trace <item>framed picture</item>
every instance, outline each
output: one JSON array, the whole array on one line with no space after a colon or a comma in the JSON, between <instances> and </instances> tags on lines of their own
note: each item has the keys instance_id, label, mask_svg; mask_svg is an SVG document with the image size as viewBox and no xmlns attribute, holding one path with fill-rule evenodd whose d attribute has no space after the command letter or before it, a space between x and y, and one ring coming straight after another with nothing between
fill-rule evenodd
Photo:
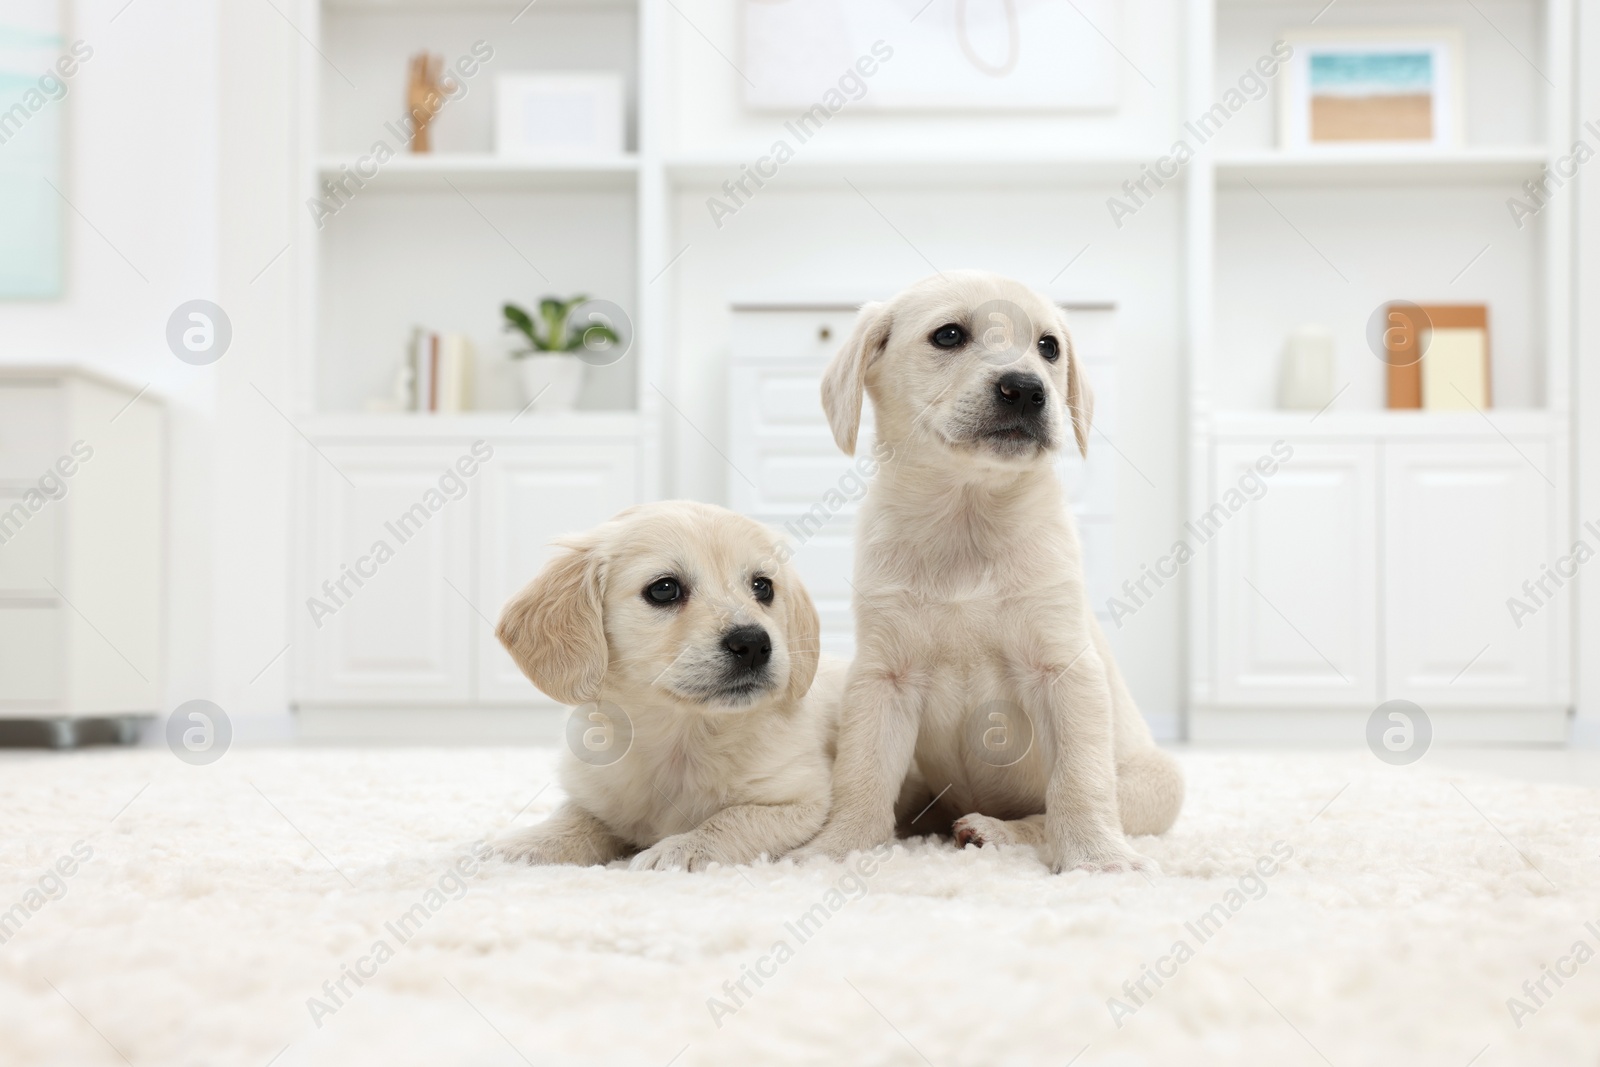
<instances>
[{"instance_id":1,"label":"framed picture","mask_svg":"<svg viewBox=\"0 0 1600 1067\"><path fill-rule=\"evenodd\" d=\"M624 92L622 75L608 72L507 74L496 78L496 112L495 127L497 155L524 158L563 160L617 157L625 153Z\"/></svg>"},{"instance_id":2,"label":"framed picture","mask_svg":"<svg viewBox=\"0 0 1600 1067\"><path fill-rule=\"evenodd\" d=\"M1135 48L1126 38L1123 0L875 0L744 0L742 7L742 88L747 109L803 114L820 105L826 115L840 111L1027 112L1109 113L1119 108L1125 59L1118 52Z\"/></svg>"},{"instance_id":3,"label":"framed picture","mask_svg":"<svg viewBox=\"0 0 1600 1067\"><path fill-rule=\"evenodd\" d=\"M1283 38L1295 49L1279 82L1279 147L1290 151L1356 146L1427 146L1450 149L1463 143L1464 109L1462 34L1456 29L1286 31Z\"/></svg>"},{"instance_id":4,"label":"framed picture","mask_svg":"<svg viewBox=\"0 0 1600 1067\"><path fill-rule=\"evenodd\" d=\"M0 8L0 202L6 206L0 213L0 299L43 300L62 296L63 262L62 169L63 115L69 83L57 76L64 49L58 0L12 0Z\"/></svg>"}]
</instances>

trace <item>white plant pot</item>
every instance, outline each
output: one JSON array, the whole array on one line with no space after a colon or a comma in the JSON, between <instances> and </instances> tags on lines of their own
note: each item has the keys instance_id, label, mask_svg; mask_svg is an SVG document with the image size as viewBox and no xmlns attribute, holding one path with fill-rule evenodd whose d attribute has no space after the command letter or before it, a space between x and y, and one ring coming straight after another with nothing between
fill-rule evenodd
<instances>
[{"instance_id":1,"label":"white plant pot","mask_svg":"<svg viewBox=\"0 0 1600 1067\"><path fill-rule=\"evenodd\" d=\"M582 384L584 363L572 354L559 353L555 354L538 354L520 357L517 362L525 393L525 402L532 402L532 410L540 412L556 412L573 410Z\"/></svg>"}]
</instances>

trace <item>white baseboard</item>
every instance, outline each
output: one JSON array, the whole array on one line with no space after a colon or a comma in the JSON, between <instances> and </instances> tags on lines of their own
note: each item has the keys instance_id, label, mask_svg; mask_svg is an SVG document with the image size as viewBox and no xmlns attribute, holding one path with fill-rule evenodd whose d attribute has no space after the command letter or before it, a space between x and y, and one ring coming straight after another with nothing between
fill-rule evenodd
<instances>
[{"instance_id":1,"label":"white baseboard","mask_svg":"<svg viewBox=\"0 0 1600 1067\"><path fill-rule=\"evenodd\" d=\"M1570 724L1569 746L1573 748L1592 749L1600 748L1600 719L1580 717L1574 717Z\"/></svg>"},{"instance_id":2,"label":"white baseboard","mask_svg":"<svg viewBox=\"0 0 1600 1067\"><path fill-rule=\"evenodd\" d=\"M416 745L555 744L562 740L569 709L552 704L526 707L421 708L303 706L295 710L295 740L328 743Z\"/></svg>"},{"instance_id":3,"label":"white baseboard","mask_svg":"<svg viewBox=\"0 0 1600 1067\"><path fill-rule=\"evenodd\" d=\"M1358 747L1366 745L1366 727L1372 708L1251 708L1197 707L1189 710L1188 739L1196 744L1305 744ZM1544 708L1470 708L1426 709L1432 726L1434 744L1513 744L1562 745L1568 742L1569 717L1565 706Z\"/></svg>"}]
</instances>

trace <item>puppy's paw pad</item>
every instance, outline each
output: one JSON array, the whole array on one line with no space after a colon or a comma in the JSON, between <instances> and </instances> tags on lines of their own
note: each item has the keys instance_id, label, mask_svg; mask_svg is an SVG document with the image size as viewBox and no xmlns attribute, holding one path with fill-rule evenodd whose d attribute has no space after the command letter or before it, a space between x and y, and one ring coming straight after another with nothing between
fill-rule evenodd
<instances>
[{"instance_id":1,"label":"puppy's paw pad","mask_svg":"<svg viewBox=\"0 0 1600 1067\"><path fill-rule=\"evenodd\" d=\"M1013 843L1013 839L1003 821L975 813L961 817L953 825L954 835L958 848L964 848L970 844L980 847Z\"/></svg>"},{"instance_id":2,"label":"puppy's paw pad","mask_svg":"<svg viewBox=\"0 0 1600 1067\"><path fill-rule=\"evenodd\" d=\"M1125 848L1107 848L1090 851L1070 850L1050 866L1056 874L1068 870L1081 870L1093 873L1124 873L1137 872L1149 875L1160 875L1160 869L1157 862Z\"/></svg>"},{"instance_id":3,"label":"puppy's paw pad","mask_svg":"<svg viewBox=\"0 0 1600 1067\"><path fill-rule=\"evenodd\" d=\"M493 854L508 862L535 865L559 864L563 862L557 842L535 829L510 834L492 844Z\"/></svg>"},{"instance_id":4,"label":"puppy's paw pad","mask_svg":"<svg viewBox=\"0 0 1600 1067\"><path fill-rule=\"evenodd\" d=\"M665 839L635 856L629 863L629 871L663 871L680 870L692 872L704 871L715 863L728 863L733 862L703 842L694 840L686 835L677 835Z\"/></svg>"}]
</instances>

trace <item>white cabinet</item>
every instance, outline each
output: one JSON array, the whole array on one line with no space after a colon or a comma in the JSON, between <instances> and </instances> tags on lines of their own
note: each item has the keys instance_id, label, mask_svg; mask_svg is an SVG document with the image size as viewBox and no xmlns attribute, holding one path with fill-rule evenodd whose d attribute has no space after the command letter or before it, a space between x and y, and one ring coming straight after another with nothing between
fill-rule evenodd
<instances>
[{"instance_id":1,"label":"white cabinet","mask_svg":"<svg viewBox=\"0 0 1600 1067\"><path fill-rule=\"evenodd\" d=\"M1219 445L1214 486L1218 498L1242 481L1267 488L1224 521L1217 534L1218 690L1222 701L1239 703L1292 701L1327 703L1375 700L1378 693L1376 619L1376 446L1369 443L1299 445L1274 474L1264 480L1254 465L1267 451L1260 442Z\"/></svg>"},{"instance_id":2,"label":"white cabinet","mask_svg":"<svg viewBox=\"0 0 1600 1067\"><path fill-rule=\"evenodd\" d=\"M494 637L490 621L497 618L502 604L534 577L557 550L552 540L597 524L637 501L635 471L636 449L630 445L602 444L580 449L564 446L507 444L496 451L494 461L485 468L477 531L479 568L475 599L484 616L472 619L481 640L476 664L479 701L525 703L538 693Z\"/></svg>"},{"instance_id":3,"label":"white cabinet","mask_svg":"<svg viewBox=\"0 0 1600 1067\"><path fill-rule=\"evenodd\" d=\"M303 666L297 702L302 706L423 708L550 705L519 671L494 637L493 624L505 600L534 576L554 551L554 539L591 528L638 500L638 460L632 417L566 417L565 424L535 425L519 434L506 433L505 420L471 416L445 421L430 434L391 435L373 431L325 429L313 437L319 453L309 457L310 504L297 612L301 624L295 646Z\"/></svg>"},{"instance_id":4,"label":"white cabinet","mask_svg":"<svg viewBox=\"0 0 1600 1067\"><path fill-rule=\"evenodd\" d=\"M1372 413L1325 418L1316 428L1296 415L1239 415L1228 420L1209 450L1209 501L1219 501L1276 442L1293 448L1258 496L1231 510L1193 567L1212 614L1197 625L1192 646L1197 662L1190 735L1200 740L1359 738L1361 724L1380 702L1412 700L1433 717L1435 734L1457 740L1561 740L1570 692L1570 584L1577 569L1567 522L1565 420L1542 413L1495 413L1493 426L1477 414ZM1512 612L1511 597L1526 609Z\"/></svg>"},{"instance_id":5,"label":"white cabinet","mask_svg":"<svg viewBox=\"0 0 1600 1067\"><path fill-rule=\"evenodd\" d=\"M1550 449L1540 440L1525 440L1513 448L1504 443L1398 443L1386 448L1385 465L1387 592L1385 599L1388 694L1423 704L1497 705L1552 702L1557 696L1557 631L1567 611L1565 598L1514 619L1506 603L1513 595L1533 605L1522 584L1543 577L1541 568L1563 555L1554 490L1544 479L1551 476Z\"/></svg>"},{"instance_id":6,"label":"white cabinet","mask_svg":"<svg viewBox=\"0 0 1600 1067\"><path fill-rule=\"evenodd\" d=\"M871 470L874 440L871 401L865 402L855 457L844 456L835 444L821 406L820 385L824 369L851 332L860 302L806 303L770 302L734 304L728 415L728 454L734 461L727 480L729 506L783 531L795 547L794 563L816 605L821 622L823 651L853 656L853 522ZM1102 612L1117 583L1114 536L1116 456L1097 433L1086 460L1066 449L1058 465L1083 543L1087 583L1092 603ZM1096 397L1094 423L1109 438L1115 439L1116 387L1113 348L1114 313L1109 303L1066 304L1075 344L1085 360L1085 374Z\"/></svg>"},{"instance_id":7,"label":"white cabinet","mask_svg":"<svg viewBox=\"0 0 1600 1067\"><path fill-rule=\"evenodd\" d=\"M307 599L302 608L313 698L379 701L467 702L472 698L472 610L461 598L471 587L471 510L487 473L479 470L458 500L438 488L466 448L447 446L346 445L333 443L320 446L324 458L314 468L314 510Z\"/></svg>"},{"instance_id":8,"label":"white cabinet","mask_svg":"<svg viewBox=\"0 0 1600 1067\"><path fill-rule=\"evenodd\" d=\"M0 717L51 719L148 714L161 711L164 641L165 426L163 406L147 392L72 367L0 367Z\"/></svg>"}]
</instances>

